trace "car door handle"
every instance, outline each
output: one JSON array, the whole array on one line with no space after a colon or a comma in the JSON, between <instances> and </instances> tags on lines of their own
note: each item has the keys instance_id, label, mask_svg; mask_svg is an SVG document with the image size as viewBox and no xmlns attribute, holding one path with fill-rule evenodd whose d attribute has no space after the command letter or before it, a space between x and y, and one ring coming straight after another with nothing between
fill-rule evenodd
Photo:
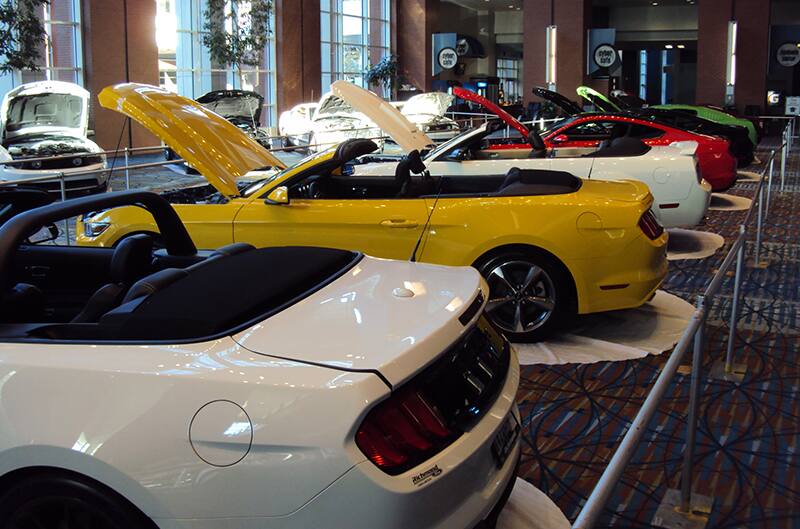
<instances>
[{"instance_id":1,"label":"car door handle","mask_svg":"<svg viewBox=\"0 0 800 529\"><path fill-rule=\"evenodd\" d=\"M413 220L399 219L388 219L380 222L381 226L392 228L414 228L418 226L417 222Z\"/></svg>"}]
</instances>

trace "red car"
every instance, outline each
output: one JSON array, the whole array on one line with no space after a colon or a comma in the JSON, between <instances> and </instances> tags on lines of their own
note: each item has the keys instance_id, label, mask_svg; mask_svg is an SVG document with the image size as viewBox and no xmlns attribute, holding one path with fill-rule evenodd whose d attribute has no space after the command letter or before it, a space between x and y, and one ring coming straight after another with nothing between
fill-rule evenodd
<instances>
[{"instance_id":1,"label":"red car","mask_svg":"<svg viewBox=\"0 0 800 529\"><path fill-rule=\"evenodd\" d=\"M702 177L710 183L714 191L726 190L734 184L737 176L736 159L730 154L728 141L717 137L698 134L675 128L659 122L622 115L603 113L583 113L563 120L541 134L547 149L595 149L604 141L625 136L641 139L648 146L663 146L682 141L694 141L698 143L696 154ZM456 86L453 93L458 97L478 104L496 115L522 136L496 138L488 148L494 150L521 148L530 149L532 145L528 141L528 127L496 105L478 94Z\"/></svg>"},{"instance_id":2,"label":"red car","mask_svg":"<svg viewBox=\"0 0 800 529\"><path fill-rule=\"evenodd\" d=\"M641 139L648 146L663 146L682 141L694 141L698 143L696 154L702 177L710 183L714 191L722 191L728 189L735 183L737 175L737 161L730 153L728 140L721 138L693 133L679 129L654 121L613 114L581 114L559 123L542 135L547 148L595 148L603 141L625 136Z\"/></svg>"}]
</instances>

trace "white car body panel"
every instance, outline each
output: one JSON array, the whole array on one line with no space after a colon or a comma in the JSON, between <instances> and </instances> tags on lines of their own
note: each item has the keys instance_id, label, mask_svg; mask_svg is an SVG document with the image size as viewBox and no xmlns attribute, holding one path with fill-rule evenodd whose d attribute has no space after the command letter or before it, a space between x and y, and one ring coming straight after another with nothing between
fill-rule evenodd
<instances>
[{"instance_id":1,"label":"white car body panel","mask_svg":"<svg viewBox=\"0 0 800 529\"><path fill-rule=\"evenodd\" d=\"M52 143L57 144L64 141L58 139L63 137L77 139L91 153L99 153L103 150L95 143L88 139L89 101L90 95L88 91L76 84L57 81L40 81L21 85L6 93L0 106L0 136L5 144L10 140L25 142L27 137L42 137L36 142L40 144ZM76 127L53 125L32 125L9 131L9 108L15 99L45 94L62 94L76 97L81 101ZM46 182L58 181L59 174L63 173L69 192L82 191L107 185L110 175L106 172L90 175L73 173L107 169L106 156L102 154L100 163L55 169L37 169L23 168L20 164L8 165L4 164L0 165L0 183L13 182L35 178L43 178L52 176L54 180L42 180ZM14 158L5 147L0 146L0 162L9 161ZM86 182L81 184L70 184L76 181ZM51 143L46 136L54 136Z\"/></svg>"},{"instance_id":2,"label":"white car body panel","mask_svg":"<svg viewBox=\"0 0 800 529\"><path fill-rule=\"evenodd\" d=\"M285 136L291 144L300 145L308 145L312 126L312 119L317 109L318 103L305 103L297 105L291 109L282 113L279 118L279 132L281 136Z\"/></svg>"},{"instance_id":3,"label":"white car body panel","mask_svg":"<svg viewBox=\"0 0 800 529\"><path fill-rule=\"evenodd\" d=\"M480 311L464 326L457 318L481 291L488 296L487 286L473 269L388 261L365 257L351 270L303 300L243 332L204 343L135 345L113 344L0 343L0 475L37 465L71 470L105 484L135 505L162 529L238 527L258 529L453 527L468 529L486 517L514 476L519 441L501 469L496 467L489 446L511 413L517 416L515 398L520 373L515 354L497 399L473 427L437 455L398 476L387 475L367 459L354 443L354 433L367 411L390 393L390 386L408 379L446 351L476 320ZM416 485L412 477L435 466L442 472L426 483ZM413 298L394 295L395 288L411 289Z\"/></svg>"},{"instance_id":4,"label":"white car body panel","mask_svg":"<svg viewBox=\"0 0 800 529\"><path fill-rule=\"evenodd\" d=\"M496 159L448 161L448 154L469 144L487 131L487 123L460 135L434 149L423 160L428 171L435 176L505 174L512 168L558 170L568 172L578 177L611 180L640 180L648 185L654 197L653 211L664 227L694 226L701 222L707 210L711 195L711 185L698 177L696 160L693 155L697 147L696 142L679 142L676 146L652 147L645 155L624 157L603 157L559 156L544 158L519 158L503 159L499 151ZM365 112L369 112L368 97L359 97L365 90L350 84L349 89L340 93L355 109ZM358 166L354 169L358 174L383 175L395 174L396 161ZM410 123L405 128L397 126L393 128L393 139L400 145L413 142L414 128ZM375 112L371 117L381 127L387 119L382 115L389 112L389 107L382 113ZM393 108L392 121L402 121L404 116Z\"/></svg>"}]
</instances>

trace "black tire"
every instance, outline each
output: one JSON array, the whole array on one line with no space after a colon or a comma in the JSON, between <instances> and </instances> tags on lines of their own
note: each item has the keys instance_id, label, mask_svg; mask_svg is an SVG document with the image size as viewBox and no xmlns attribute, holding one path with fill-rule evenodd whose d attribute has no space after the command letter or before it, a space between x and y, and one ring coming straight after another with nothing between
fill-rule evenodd
<instances>
[{"instance_id":1,"label":"black tire","mask_svg":"<svg viewBox=\"0 0 800 529\"><path fill-rule=\"evenodd\" d=\"M62 475L43 473L28 476L13 484L0 497L0 528L21 529L42 527L64 529L82 529L88 527L95 529L148 529L155 526L141 512L109 490L74 475Z\"/></svg>"},{"instance_id":2,"label":"black tire","mask_svg":"<svg viewBox=\"0 0 800 529\"><path fill-rule=\"evenodd\" d=\"M486 306L486 315L499 330L512 342L537 342L550 336L575 313L574 295L571 280L560 265L551 256L539 251L513 249L496 254L476 263L476 267L486 280L490 289L489 299Z\"/></svg>"}]
</instances>

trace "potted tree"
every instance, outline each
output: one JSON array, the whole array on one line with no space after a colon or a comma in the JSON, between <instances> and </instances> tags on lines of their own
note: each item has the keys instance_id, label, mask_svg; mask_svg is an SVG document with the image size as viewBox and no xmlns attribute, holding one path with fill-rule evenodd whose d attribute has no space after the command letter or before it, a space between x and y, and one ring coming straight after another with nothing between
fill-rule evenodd
<instances>
[{"instance_id":1,"label":"potted tree","mask_svg":"<svg viewBox=\"0 0 800 529\"><path fill-rule=\"evenodd\" d=\"M258 66L272 31L270 27L270 17L273 6L272 0L250 0L248 9L242 9L233 1L231 9L226 9L227 0L208 0L204 16L202 43L209 51L212 61L218 64L232 66L237 74L240 88L242 84L242 65Z\"/></svg>"},{"instance_id":2,"label":"potted tree","mask_svg":"<svg viewBox=\"0 0 800 529\"><path fill-rule=\"evenodd\" d=\"M398 69L398 63L397 56L393 54L385 55L376 65L371 65L365 72L365 80L369 86L382 87L388 90L390 97L394 97L399 78Z\"/></svg>"},{"instance_id":3,"label":"potted tree","mask_svg":"<svg viewBox=\"0 0 800 529\"><path fill-rule=\"evenodd\" d=\"M0 72L5 73L21 70L30 70L37 71L42 57L40 51L47 35L37 11L44 5L49 3L49 0L22 0L10 1L6 0L0 3Z\"/></svg>"}]
</instances>

